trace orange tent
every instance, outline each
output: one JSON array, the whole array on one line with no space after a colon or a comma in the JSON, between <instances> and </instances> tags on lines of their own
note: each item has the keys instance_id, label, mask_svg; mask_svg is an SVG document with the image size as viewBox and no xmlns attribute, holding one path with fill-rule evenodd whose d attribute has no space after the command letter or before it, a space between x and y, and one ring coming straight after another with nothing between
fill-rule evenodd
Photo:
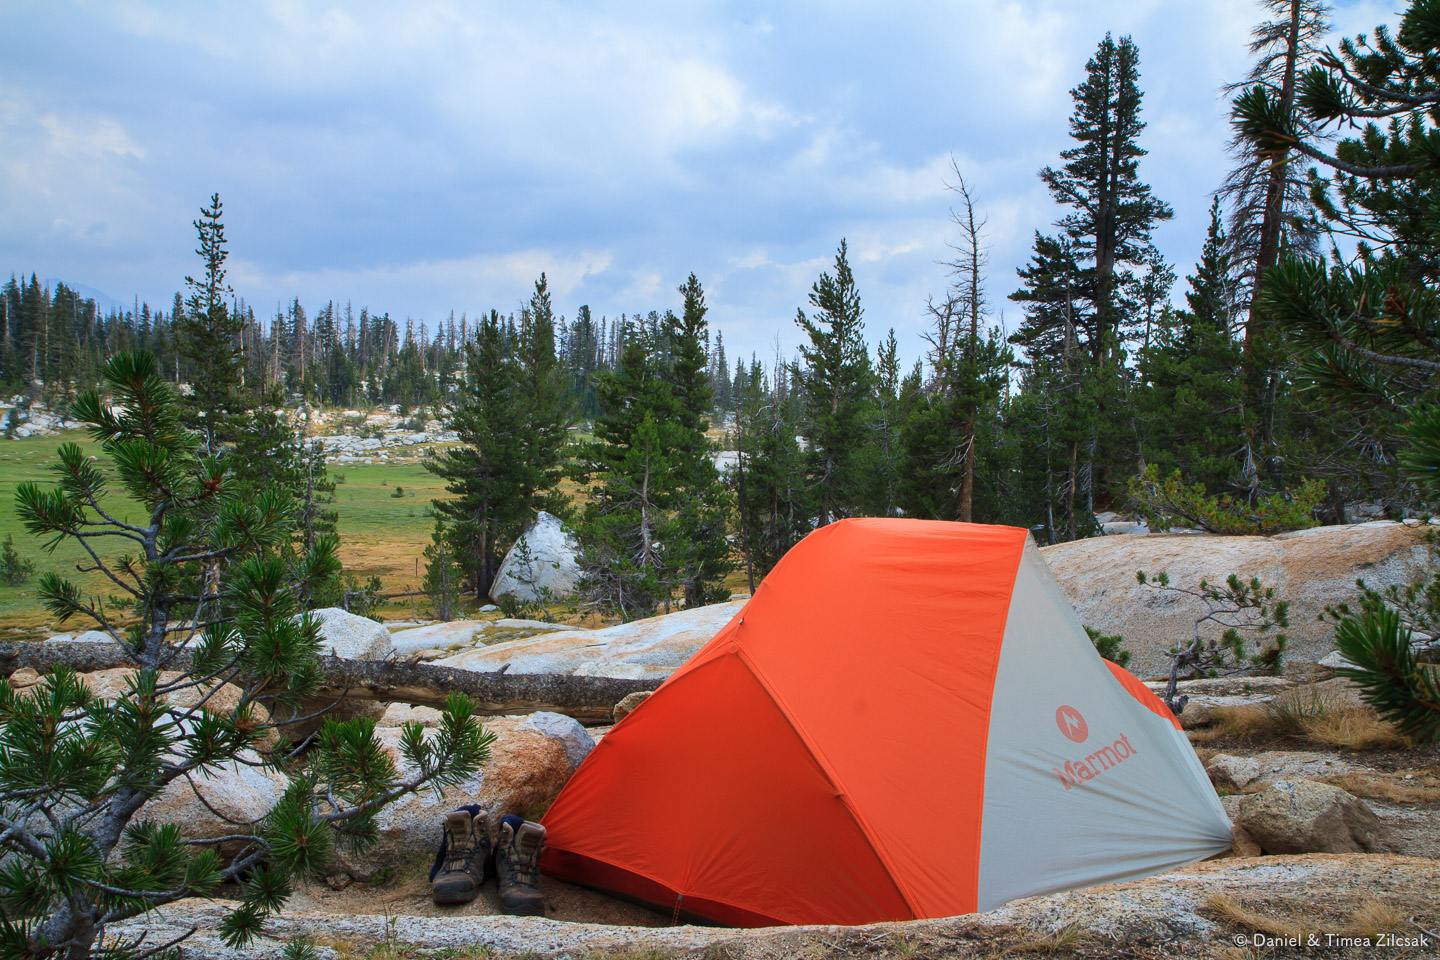
<instances>
[{"instance_id":1,"label":"orange tent","mask_svg":"<svg viewBox=\"0 0 1440 960\"><path fill-rule=\"evenodd\" d=\"M543 818L549 834L541 867L549 874L725 924L850 923L956 915L991 908L1016 897L1147 875L1229 849L1229 820L1174 716L1136 678L1100 658L1024 529L896 519L838 521L813 533L786 555L735 618L598 744Z\"/></svg>"}]
</instances>

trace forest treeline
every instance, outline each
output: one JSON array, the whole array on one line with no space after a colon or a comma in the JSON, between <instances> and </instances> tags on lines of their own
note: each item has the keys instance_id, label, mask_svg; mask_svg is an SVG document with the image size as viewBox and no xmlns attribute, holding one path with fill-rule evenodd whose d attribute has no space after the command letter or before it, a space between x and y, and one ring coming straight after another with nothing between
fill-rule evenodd
<instances>
[{"instance_id":1,"label":"forest treeline","mask_svg":"<svg viewBox=\"0 0 1440 960\"><path fill-rule=\"evenodd\" d=\"M389 316L331 301L311 313L296 298L262 321L242 297L227 303L237 327L236 346L246 381L262 392L278 387L287 396L333 407L397 404L409 408L448 403L464 377L464 347L490 315L498 319L507 349L517 341L524 313L455 315L435 324L408 318L400 324ZM47 288L32 273L28 279L12 275L0 291L0 392L59 405L79 391L102 383L106 359L121 351L142 349L154 355L166 380L190 384L198 372L175 325L186 317L185 298L178 292L167 312L139 302L132 310L104 312L63 282ZM658 329L660 314L594 318L583 304L570 322L558 317L555 346L567 369L569 388L583 417L598 413L589 379L596 371L614 369L627 341L639 331ZM709 351L717 380L725 379L726 362L723 335L717 335ZM724 404L730 392L722 385L716 394Z\"/></svg>"},{"instance_id":2,"label":"forest treeline","mask_svg":"<svg viewBox=\"0 0 1440 960\"><path fill-rule=\"evenodd\" d=\"M1434 85L1424 25L1440 15L1417 3L1394 36L1385 28L1322 53L1327 8L1314 0L1265 0L1271 18L1255 26L1252 71L1233 86L1232 170L1217 184L1201 257L1184 271L1164 260L1150 235L1173 211L1145 182L1140 52L1130 38L1103 37L1072 94L1071 145L1040 175L1063 214L1034 235L1032 255L1014 283L989 276L983 203L954 168L950 286L927 301L923 359L902 369L895 334L869 331L844 240L794 319L802 339L795 356L727 358L722 335L709 329L702 283L692 274L673 303L637 317L556 316L544 275L519 311L414 323L328 303L310 317L296 300L262 323L227 287L202 314L178 294L168 313L140 308L103 317L62 284L47 292L32 277L5 285L0 383L57 397L98 382L107 356L136 347L154 354L164 377L212 391L217 348L234 369L232 393L203 403L274 411L298 396L329 405L444 405L464 443L431 463L450 485L433 551L457 572L440 578L483 597L500 558L539 508L581 525L595 598L631 616L677 599L712 598L734 562L757 581L806 532L843 516L901 516L1025 525L1050 542L1094 534L1104 510L1135 511L1155 523L1259 534L1343 518L1345 505L1363 501L1394 517L1425 507L1425 485L1404 462L1416 442L1416 404L1435 388L1433 316L1374 319L1373 310L1431 309L1437 248L1429 155ZM721 475L706 431L721 421L738 459ZM996 326L997 301L1018 303L1024 318L1012 332ZM556 492L562 477L578 480L588 499L578 508ZM193 329L206 326L225 343L201 348ZM572 445L568 428L585 422L594 439ZM219 227L219 198L196 225ZM1368 124L1342 138L1335 119ZM1409 299L1393 295L1399 284L1419 284Z\"/></svg>"}]
</instances>

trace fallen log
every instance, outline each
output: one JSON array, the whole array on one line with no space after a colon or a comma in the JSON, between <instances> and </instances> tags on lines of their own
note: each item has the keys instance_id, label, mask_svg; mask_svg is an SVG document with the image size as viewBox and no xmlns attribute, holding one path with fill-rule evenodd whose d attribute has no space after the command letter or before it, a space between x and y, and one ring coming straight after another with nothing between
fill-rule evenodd
<instances>
[{"instance_id":1,"label":"fallen log","mask_svg":"<svg viewBox=\"0 0 1440 960\"><path fill-rule=\"evenodd\" d=\"M656 689L664 678L627 679L556 674L509 674L502 672L477 672L417 662L349 660L323 656L319 664L325 680L317 696L405 703L440 708L451 691L469 696L480 715L511 715L547 711L567 715L587 724L610 723L613 706L630 693ZM0 646L0 676L28 667L42 673L63 665L82 673L136 665L119 644L22 642ZM179 650L164 669L185 671L190 665L189 651Z\"/></svg>"}]
</instances>

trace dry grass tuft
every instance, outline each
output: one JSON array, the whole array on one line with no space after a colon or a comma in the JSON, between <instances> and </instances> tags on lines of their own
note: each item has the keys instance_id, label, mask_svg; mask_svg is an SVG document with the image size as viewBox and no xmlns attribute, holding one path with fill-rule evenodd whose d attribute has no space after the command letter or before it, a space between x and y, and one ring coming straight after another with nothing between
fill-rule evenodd
<instances>
[{"instance_id":1,"label":"dry grass tuft","mask_svg":"<svg viewBox=\"0 0 1440 960\"><path fill-rule=\"evenodd\" d=\"M1373 899L1363 902L1355 911L1350 920L1350 932L1362 936L1373 938L1380 934L1393 931L1405 924L1406 918L1397 908Z\"/></svg>"},{"instance_id":2,"label":"dry grass tuft","mask_svg":"<svg viewBox=\"0 0 1440 960\"><path fill-rule=\"evenodd\" d=\"M1433 775L1412 781L1407 781L1396 775L1377 775L1357 771L1322 778L1326 782L1335 785L1358 797L1401 803L1420 803L1440 801L1440 784Z\"/></svg>"},{"instance_id":3,"label":"dry grass tuft","mask_svg":"<svg viewBox=\"0 0 1440 960\"><path fill-rule=\"evenodd\" d=\"M1406 922L1406 918L1398 909L1374 899L1366 899L1351 911L1349 918L1337 923L1320 923L1310 918L1301 919L1285 916L1272 916L1247 906L1228 894L1217 894L1208 898L1205 906L1222 920L1234 926L1269 937L1297 939L1303 944L1312 936L1323 938L1327 934L1374 938L1378 934L1398 929Z\"/></svg>"},{"instance_id":4,"label":"dry grass tuft","mask_svg":"<svg viewBox=\"0 0 1440 960\"><path fill-rule=\"evenodd\" d=\"M1052 933L1022 927L1020 939L1006 946L999 956L1023 954L1050 954L1075 948L1083 941L1085 932L1078 923L1071 923Z\"/></svg>"},{"instance_id":5,"label":"dry grass tuft","mask_svg":"<svg viewBox=\"0 0 1440 960\"><path fill-rule=\"evenodd\" d=\"M1301 688L1276 697L1268 703L1214 708L1215 724L1207 732L1191 731L1193 742L1206 742L1224 737L1245 741L1300 740L1324 747L1335 747L1361 751L1407 748L1412 743L1369 707L1339 700L1313 690Z\"/></svg>"},{"instance_id":6,"label":"dry grass tuft","mask_svg":"<svg viewBox=\"0 0 1440 960\"><path fill-rule=\"evenodd\" d=\"M1207 726L1187 729L1185 732L1192 744L1204 744L1227 737L1227 729L1220 721Z\"/></svg>"},{"instance_id":7,"label":"dry grass tuft","mask_svg":"<svg viewBox=\"0 0 1440 960\"><path fill-rule=\"evenodd\" d=\"M1288 918L1267 916L1248 907L1228 894L1214 894L1207 899L1205 906L1222 920L1235 926L1271 937L1290 939L1298 937L1303 941L1308 934L1317 933L1319 928L1309 923L1297 922Z\"/></svg>"},{"instance_id":8,"label":"dry grass tuft","mask_svg":"<svg viewBox=\"0 0 1440 960\"><path fill-rule=\"evenodd\" d=\"M311 937L313 944L320 947L327 947L334 951L335 960L354 960L365 955L368 951L353 940L320 933Z\"/></svg>"},{"instance_id":9,"label":"dry grass tuft","mask_svg":"<svg viewBox=\"0 0 1440 960\"><path fill-rule=\"evenodd\" d=\"M1343 710L1307 721L1303 729L1307 738L1319 744L1361 751L1371 750L1402 749L1410 746L1410 740L1389 723L1381 719L1372 709L1366 707Z\"/></svg>"},{"instance_id":10,"label":"dry grass tuft","mask_svg":"<svg viewBox=\"0 0 1440 960\"><path fill-rule=\"evenodd\" d=\"M1227 737L1242 740L1270 739L1282 736L1269 712L1262 705L1242 705L1244 706L1216 707L1212 712L1215 721L1211 728L1215 735L1212 739Z\"/></svg>"}]
</instances>

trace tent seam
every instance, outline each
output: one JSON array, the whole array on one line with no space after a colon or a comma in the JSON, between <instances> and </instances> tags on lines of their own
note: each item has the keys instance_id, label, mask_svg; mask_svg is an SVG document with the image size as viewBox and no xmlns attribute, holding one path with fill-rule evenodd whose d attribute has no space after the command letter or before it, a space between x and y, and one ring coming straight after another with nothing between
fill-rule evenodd
<instances>
[{"instance_id":1,"label":"tent seam","mask_svg":"<svg viewBox=\"0 0 1440 960\"><path fill-rule=\"evenodd\" d=\"M1000 632L999 643L985 689L990 693L983 715L985 723L985 735L980 741L981 749L978 805L974 836L975 862L975 881L974 885L976 900L973 908L978 911L981 898L981 871L983 851L982 847L985 812L986 789L988 778L989 743L993 714L992 710L999 667L1004 653L1010 611L1013 606L1020 568L1025 560L1026 549L1030 542L1028 530L1020 541L1010 579L1011 595L1005 607L1004 620Z\"/></svg>"},{"instance_id":2,"label":"tent seam","mask_svg":"<svg viewBox=\"0 0 1440 960\"><path fill-rule=\"evenodd\" d=\"M831 763L776 691L762 669L747 655L742 646L736 644L736 655L772 701L815 759L823 775L836 794L870 848L885 868L890 881L914 919L920 918L912 892L906 889L895 864L879 842L868 822L855 807L848 791L840 781Z\"/></svg>"}]
</instances>

